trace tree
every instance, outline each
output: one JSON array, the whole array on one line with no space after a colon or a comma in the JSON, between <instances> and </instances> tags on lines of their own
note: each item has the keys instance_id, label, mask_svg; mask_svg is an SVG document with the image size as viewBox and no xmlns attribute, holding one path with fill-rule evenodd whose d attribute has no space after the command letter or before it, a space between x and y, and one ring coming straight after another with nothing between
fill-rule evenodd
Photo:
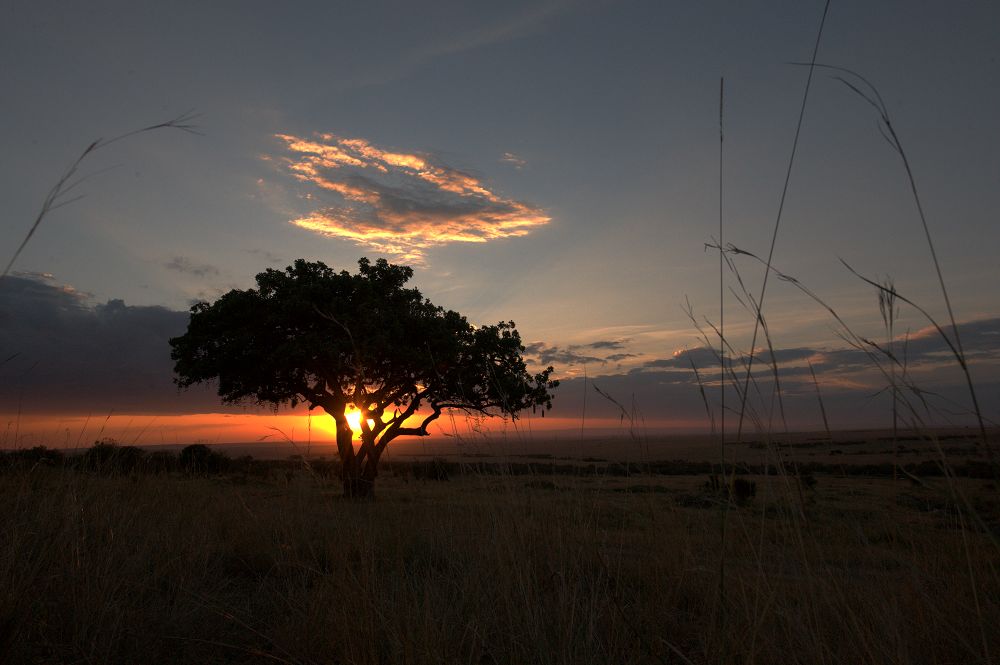
<instances>
[{"instance_id":1,"label":"tree","mask_svg":"<svg viewBox=\"0 0 1000 665\"><path fill-rule=\"evenodd\" d=\"M337 272L320 262L297 261L283 271L269 269L256 276L257 289L229 291L213 303L194 304L186 334L170 340L179 387L215 380L223 402L279 405L307 403L310 409L320 407L334 419L345 497L372 497L379 459L390 442L400 436L428 436L428 426L450 408L476 414L516 416L522 409L551 408L552 367L534 375L527 371L520 337L513 321L477 328L458 313L435 306L416 289L403 287L413 274L412 268L361 258L358 273ZM360 410L360 443L356 450L348 412Z\"/></svg>"}]
</instances>

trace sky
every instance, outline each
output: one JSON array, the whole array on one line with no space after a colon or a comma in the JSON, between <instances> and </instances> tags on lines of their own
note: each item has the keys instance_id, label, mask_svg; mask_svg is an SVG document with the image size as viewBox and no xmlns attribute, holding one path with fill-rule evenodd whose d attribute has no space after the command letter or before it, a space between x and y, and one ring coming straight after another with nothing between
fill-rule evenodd
<instances>
[{"instance_id":1,"label":"sky","mask_svg":"<svg viewBox=\"0 0 1000 665\"><path fill-rule=\"evenodd\" d=\"M0 285L0 402L6 447L91 439L99 432L141 442L250 440L276 427L273 413L221 407L211 389L175 390L166 340L184 331L190 304L254 285L254 274L304 258L353 271L361 255L414 266L414 283L428 298L479 323L516 320L531 367L553 364L562 381L548 422L529 421L534 429L624 426L625 420L671 431L705 430L721 414L718 363L689 313L716 347L720 307L718 240L720 205L719 89L725 78L721 200L723 241L763 257L768 255L809 69L792 63L810 60L824 2L379 2L13 2L0 7L0 75L4 120L0 125L0 229L5 265L25 236L53 185L89 144L193 113L197 134L169 128L129 135L86 156L68 204L47 215ZM1000 193L1000 6L993 2L928 3L831 1L816 60L859 72L877 87L909 159L985 416L1000 421L1000 299L997 295ZM875 290L844 268L885 280L943 325L949 318L900 156L881 137L875 110L826 69L813 77L774 250L774 266L823 300L862 338L886 343ZM771 279L763 307L784 397L782 428L824 428L817 386L832 429L887 424L886 380L863 351L850 348L831 312L790 281ZM938 424L969 424L969 389L927 316L901 303L893 343L906 349L907 371L934 404L924 416ZM725 333L737 355L750 350L754 323L734 272L724 271ZM757 424L777 423L770 364L755 369ZM759 297L764 267L744 254L733 261L748 291ZM302 417L284 412L281 427L301 427Z\"/></svg>"}]
</instances>

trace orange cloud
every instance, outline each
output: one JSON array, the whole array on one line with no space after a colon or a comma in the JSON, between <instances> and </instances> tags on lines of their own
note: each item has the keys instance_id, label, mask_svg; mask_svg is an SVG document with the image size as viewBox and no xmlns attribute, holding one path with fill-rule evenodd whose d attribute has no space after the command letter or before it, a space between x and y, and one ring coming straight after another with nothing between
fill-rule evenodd
<instances>
[{"instance_id":1,"label":"orange cloud","mask_svg":"<svg viewBox=\"0 0 1000 665\"><path fill-rule=\"evenodd\" d=\"M478 178L443 164L431 155L385 151L360 138L348 139L327 133L309 140L285 134L276 135L291 154L283 160L288 171L299 181L314 186L330 197L326 206L289 222L323 236L345 239L414 262L420 262L428 248L455 242L482 243L497 239L526 236L535 228L547 224L551 219L541 208L499 196Z\"/></svg>"}]
</instances>

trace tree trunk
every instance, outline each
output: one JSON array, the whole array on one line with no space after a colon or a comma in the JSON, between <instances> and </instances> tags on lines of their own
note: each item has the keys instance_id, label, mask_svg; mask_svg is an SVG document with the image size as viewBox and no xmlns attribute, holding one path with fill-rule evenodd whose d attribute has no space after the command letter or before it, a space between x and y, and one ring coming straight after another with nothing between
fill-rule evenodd
<instances>
[{"instance_id":1,"label":"tree trunk","mask_svg":"<svg viewBox=\"0 0 1000 665\"><path fill-rule=\"evenodd\" d=\"M367 473L362 473L358 465L354 464L350 472L346 468L343 476L344 494L345 498L357 500L374 500L374 478L369 478Z\"/></svg>"},{"instance_id":2,"label":"tree trunk","mask_svg":"<svg viewBox=\"0 0 1000 665\"><path fill-rule=\"evenodd\" d=\"M341 476L344 489L344 497L350 499L374 499L374 476L366 478L361 462L355 453L353 445L353 432L345 421L338 419L337 438L338 451L342 466Z\"/></svg>"},{"instance_id":3,"label":"tree trunk","mask_svg":"<svg viewBox=\"0 0 1000 665\"><path fill-rule=\"evenodd\" d=\"M370 448L367 454L360 457L356 455L352 457L350 468L345 465L344 482L344 491L345 497L356 499L374 499L374 483L377 476L377 468L381 450L374 448Z\"/></svg>"}]
</instances>

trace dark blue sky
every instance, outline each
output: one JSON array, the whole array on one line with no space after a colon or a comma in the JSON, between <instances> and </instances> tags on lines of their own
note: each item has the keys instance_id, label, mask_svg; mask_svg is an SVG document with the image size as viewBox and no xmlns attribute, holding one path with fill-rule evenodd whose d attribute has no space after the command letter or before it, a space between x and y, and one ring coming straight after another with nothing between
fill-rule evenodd
<instances>
[{"instance_id":1,"label":"dark blue sky","mask_svg":"<svg viewBox=\"0 0 1000 665\"><path fill-rule=\"evenodd\" d=\"M687 295L698 313L718 318L717 258L702 249L718 230L718 91L720 75L726 77L725 212L727 241L766 255L807 71L786 63L809 59L823 2L435 2L167 3L14 1L0 8L0 88L3 92L0 232L12 254L58 175L88 143L196 110L202 136L166 131L136 136L104 149L85 164L84 198L47 218L14 269L54 275L49 282L93 294L92 304L119 297L129 304L183 309L190 301L251 284L254 273L304 257L351 269L360 255L416 262L416 282L434 302L465 312L474 322L515 318L526 340L563 349L626 339L617 362L585 352L562 357L561 374L625 373L699 344L681 307ZM833 1L818 60L860 71L880 88L912 164L960 321L988 319L998 315L996 246L1000 245L1000 6L993 2L930 3ZM840 257L872 276L892 275L900 291L943 318L943 305L900 161L879 135L873 109L822 70L815 76L775 255L775 265L805 282L868 335L881 329L874 294L842 267ZM775 283L768 295L767 315L777 346L831 349L841 346L827 314L786 284ZM380 154L418 156L428 166L424 173L384 162L321 170L310 181L290 167L302 159L278 134L334 146L337 139L360 139ZM746 348L753 320L730 298L729 330ZM466 175L487 194L451 191L429 181ZM922 329L927 321L904 309L899 328ZM329 188L361 183L366 203ZM320 216L327 234L289 223ZM757 292L761 269L747 262L744 277ZM472 229L476 242L447 240L455 229ZM493 232L504 219L524 233ZM382 241L349 239L382 230Z\"/></svg>"}]
</instances>

